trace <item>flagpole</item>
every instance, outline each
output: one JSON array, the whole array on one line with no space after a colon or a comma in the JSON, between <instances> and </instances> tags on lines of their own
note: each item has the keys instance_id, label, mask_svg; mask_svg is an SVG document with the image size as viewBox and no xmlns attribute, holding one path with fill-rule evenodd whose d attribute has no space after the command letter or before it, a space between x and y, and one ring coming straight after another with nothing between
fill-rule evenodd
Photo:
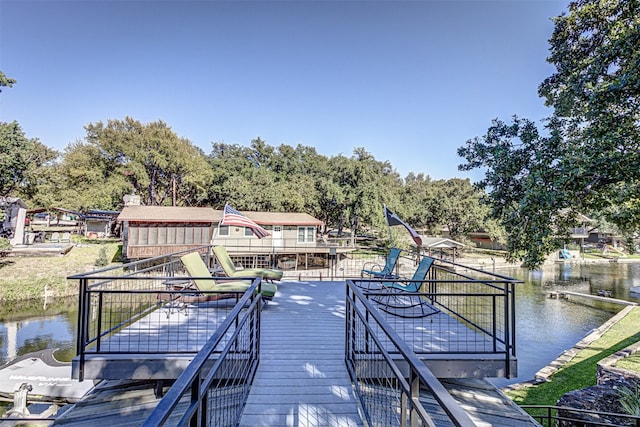
<instances>
[{"instance_id":1,"label":"flagpole","mask_svg":"<svg viewBox=\"0 0 640 427\"><path fill-rule=\"evenodd\" d=\"M222 221L224 217L224 209L223 211L223 215L218 222L217 226L214 230L210 244L213 248L215 241L216 237L220 236L219 235L219 231ZM226 202L225 205L226 207Z\"/></svg>"},{"instance_id":2,"label":"flagpole","mask_svg":"<svg viewBox=\"0 0 640 427\"><path fill-rule=\"evenodd\" d=\"M383 204L384 213L385 217L385 220L388 226L389 233L390 239L390 247L393 247L393 240L391 226L389 223L388 218L388 212L387 208L385 204Z\"/></svg>"}]
</instances>

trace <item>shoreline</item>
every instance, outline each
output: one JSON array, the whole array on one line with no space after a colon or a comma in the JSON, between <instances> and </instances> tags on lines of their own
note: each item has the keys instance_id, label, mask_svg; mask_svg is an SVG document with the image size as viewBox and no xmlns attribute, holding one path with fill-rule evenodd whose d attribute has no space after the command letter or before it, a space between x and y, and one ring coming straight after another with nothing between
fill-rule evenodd
<instances>
[{"instance_id":1,"label":"shoreline","mask_svg":"<svg viewBox=\"0 0 640 427\"><path fill-rule=\"evenodd\" d=\"M497 269L504 268L524 268L521 263L510 263L503 257L497 256L491 257L484 256L480 257L462 257L456 258L455 263L484 270L488 268L493 268ZM603 264L616 263L625 264L640 263L640 257L636 258L631 258L625 257L623 258L578 258L567 260L553 260L545 262L540 268L549 267L555 265L571 265L594 264Z\"/></svg>"},{"instance_id":2,"label":"shoreline","mask_svg":"<svg viewBox=\"0 0 640 427\"><path fill-rule=\"evenodd\" d=\"M512 384L499 388L503 392L513 391L547 382L549 378L567 363L573 359L578 353L587 347L592 343L604 335L617 323L623 318L629 314L632 310L639 306L626 306L599 327L592 330L584 337L570 348L561 353L552 361L544 367L536 372L533 379Z\"/></svg>"}]
</instances>

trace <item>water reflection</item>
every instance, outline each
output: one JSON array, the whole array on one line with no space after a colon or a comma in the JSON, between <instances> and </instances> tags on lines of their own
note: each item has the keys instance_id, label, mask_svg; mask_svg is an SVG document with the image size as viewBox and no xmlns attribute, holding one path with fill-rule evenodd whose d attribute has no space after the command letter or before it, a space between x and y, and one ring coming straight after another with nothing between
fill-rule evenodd
<instances>
[{"instance_id":1,"label":"water reflection","mask_svg":"<svg viewBox=\"0 0 640 427\"><path fill-rule=\"evenodd\" d=\"M518 361L518 377L510 380L496 379L491 381L499 386L533 379L535 373L583 338L593 329L598 327L624 306L605 303L597 303L592 307L560 299L549 298L550 292L563 290L596 295L602 290L611 292L611 297L640 303L640 299L629 293L629 287L638 285L640 278L640 264L604 263L600 264L556 264L537 271L529 271L517 268L503 270L499 272L525 281L516 290L516 345Z\"/></svg>"},{"instance_id":2,"label":"water reflection","mask_svg":"<svg viewBox=\"0 0 640 427\"><path fill-rule=\"evenodd\" d=\"M53 300L49 299L44 306L42 299L3 306L0 312L0 366L18 356L31 352L49 348L56 348L60 349L55 355L60 361L70 361L75 354L75 341L77 326L77 297Z\"/></svg>"}]
</instances>

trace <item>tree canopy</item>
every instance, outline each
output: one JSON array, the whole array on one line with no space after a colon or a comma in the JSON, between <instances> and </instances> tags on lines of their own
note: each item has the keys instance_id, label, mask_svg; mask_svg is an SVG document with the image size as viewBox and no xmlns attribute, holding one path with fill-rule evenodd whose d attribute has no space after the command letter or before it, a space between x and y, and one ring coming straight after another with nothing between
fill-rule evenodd
<instances>
[{"instance_id":1,"label":"tree canopy","mask_svg":"<svg viewBox=\"0 0 640 427\"><path fill-rule=\"evenodd\" d=\"M449 180L433 181L427 176L410 174L404 181L389 162L380 162L362 147L355 148L351 156L339 155L330 157L318 154L315 148L299 145L295 147L284 144L275 147L260 138L253 139L248 146L215 142L209 155L174 133L166 123L159 121L144 124L130 117L86 124L86 138L70 143L61 154L25 137L17 123L3 124L0 143L11 155L12 166L5 166L0 171L1 182L6 183L4 191L23 198L30 207L61 207L82 211L93 209L119 210L125 194L137 193L146 205L208 206L221 209L227 201L240 210L308 213L322 220L328 230L349 231L354 235L361 232L386 236L387 229L381 205L386 204L416 228L439 235L443 227L447 227L460 240L468 230L480 227L488 212L481 202L482 193L473 188L469 180Z\"/></svg>"},{"instance_id":2,"label":"tree canopy","mask_svg":"<svg viewBox=\"0 0 640 427\"><path fill-rule=\"evenodd\" d=\"M10 123L0 123L0 172L0 196L7 196L20 187L27 188L34 183L29 181L28 178L35 178L28 173L50 160L52 151L43 146L37 139L28 139L19 124L15 121Z\"/></svg>"},{"instance_id":3,"label":"tree canopy","mask_svg":"<svg viewBox=\"0 0 640 427\"><path fill-rule=\"evenodd\" d=\"M631 239L640 228L640 167L640 79L640 13L637 2L614 0L607 1L579 0L570 4L568 13L557 17L551 38L549 61L557 70L540 84L539 93L554 112L540 130L532 121L514 116L509 124L495 119L484 136L469 140L457 153L467 161L458 168L465 170L485 168L485 177L477 184L489 192L488 198L495 214L507 230L509 255L512 260L522 260L531 268L541 265L548 253L561 246L568 236L570 227L575 226L577 213L602 213Z\"/></svg>"}]
</instances>

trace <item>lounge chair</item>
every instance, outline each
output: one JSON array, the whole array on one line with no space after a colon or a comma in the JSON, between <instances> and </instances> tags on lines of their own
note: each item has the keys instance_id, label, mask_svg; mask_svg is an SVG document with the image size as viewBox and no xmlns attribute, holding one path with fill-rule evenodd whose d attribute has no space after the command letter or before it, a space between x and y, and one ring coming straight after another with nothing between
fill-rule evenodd
<instances>
[{"instance_id":1,"label":"lounge chair","mask_svg":"<svg viewBox=\"0 0 640 427\"><path fill-rule=\"evenodd\" d=\"M361 271L361 278L367 276L375 279L394 278L398 277L394 272L395 267L400 256L401 250L397 248L392 248L389 253L387 257L386 262L384 266L380 266L379 264L373 264L371 267L367 268L368 263L366 263L362 266L364 267Z\"/></svg>"},{"instance_id":2,"label":"lounge chair","mask_svg":"<svg viewBox=\"0 0 640 427\"><path fill-rule=\"evenodd\" d=\"M261 277L262 279L270 281L275 280L281 280L283 276L283 271L274 269L250 268L237 269L224 246L214 246L213 251L217 260L227 277Z\"/></svg>"},{"instance_id":3,"label":"lounge chair","mask_svg":"<svg viewBox=\"0 0 640 427\"><path fill-rule=\"evenodd\" d=\"M54 243L58 243L60 240L60 236L59 232L54 232L50 234L49 242Z\"/></svg>"},{"instance_id":4,"label":"lounge chair","mask_svg":"<svg viewBox=\"0 0 640 427\"><path fill-rule=\"evenodd\" d=\"M373 300L381 305L382 310L401 317L425 317L440 311L429 303L425 295L420 294L422 286L431 267L434 261L431 257L425 256L421 260L416 269L413 276L410 280L398 280L390 282L382 281L381 286Z\"/></svg>"},{"instance_id":5,"label":"lounge chair","mask_svg":"<svg viewBox=\"0 0 640 427\"><path fill-rule=\"evenodd\" d=\"M70 232L65 232L61 235L60 240L60 242L63 243L70 243L71 239L70 238Z\"/></svg>"},{"instance_id":6,"label":"lounge chair","mask_svg":"<svg viewBox=\"0 0 640 427\"><path fill-rule=\"evenodd\" d=\"M248 280L222 281L216 281L210 278L211 274L199 253L193 252L181 257L181 260L192 279L194 285L189 288L196 291L209 292L216 292L208 295L203 294L198 302L203 301L219 299L237 295L240 292L244 292L252 285ZM269 283L261 283L260 289L263 299L268 301L273 298L277 290L277 285Z\"/></svg>"}]
</instances>

